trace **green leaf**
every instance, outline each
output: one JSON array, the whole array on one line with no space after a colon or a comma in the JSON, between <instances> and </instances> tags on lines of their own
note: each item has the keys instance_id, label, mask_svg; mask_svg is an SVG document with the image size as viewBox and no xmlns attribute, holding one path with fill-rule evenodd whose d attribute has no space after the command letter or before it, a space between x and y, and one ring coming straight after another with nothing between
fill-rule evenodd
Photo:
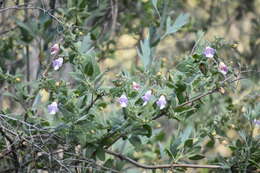
<instances>
[{"instance_id":1,"label":"green leaf","mask_svg":"<svg viewBox=\"0 0 260 173\"><path fill-rule=\"evenodd\" d=\"M170 150L173 157L176 157L179 151L179 147L181 143L181 138L179 137L175 139L172 139L172 141L170 145Z\"/></svg>"},{"instance_id":2,"label":"green leaf","mask_svg":"<svg viewBox=\"0 0 260 173\"><path fill-rule=\"evenodd\" d=\"M16 22L17 25L26 31L30 34L33 34L33 30L26 24L25 23L18 20Z\"/></svg>"},{"instance_id":3,"label":"green leaf","mask_svg":"<svg viewBox=\"0 0 260 173\"><path fill-rule=\"evenodd\" d=\"M87 74L88 76L92 76L94 72L94 70L93 66L92 61L88 61L86 65L85 64L84 73Z\"/></svg>"},{"instance_id":4,"label":"green leaf","mask_svg":"<svg viewBox=\"0 0 260 173\"><path fill-rule=\"evenodd\" d=\"M141 140L138 136L134 135L132 135L129 140L129 141L133 146L138 147L142 144Z\"/></svg>"},{"instance_id":5,"label":"green leaf","mask_svg":"<svg viewBox=\"0 0 260 173\"><path fill-rule=\"evenodd\" d=\"M205 156L201 155L197 154L199 155L194 155L188 158L191 160L199 160L205 158Z\"/></svg>"},{"instance_id":6,"label":"green leaf","mask_svg":"<svg viewBox=\"0 0 260 173\"><path fill-rule=\"evenodd\" d=\"M41 95L38 93L34 100L32 107L33 112L35 109L36 111L37 106L41 103Z\"/></svg>"},{"instance_id":7,"label":"green leaf","mask_svg":"<svg viewBox=\"0 0 260 173\"><path fill-rule=\"evenodd\" d=\"M160 14L159 11L157 7L157 4L158 0L152 0L153 7L154 7L160 18Z\"/></svg>"},{"instance_id":8,"label":"green leaf","mask_svg":"<svg viewBox=\"0 0 260 173\"><path fill-rule=\"evenodd\" d=\"M88 35L84 36L83 41L81 43L80 51L81 53L85 53L90 50L92 41L89 33Z\"/></svg>"},{"instance_id":9,"label":"green leaf","mask_svg":"<svg viewBox=\"0 0 260 173\"><path fill-rule=\"evenodd\" d=\"M184 144L184 147L188 147L191 148L193 144L193 139L187 139Z\"/></svg>"},{"instance_id":10,"label":"green leaf","mask_svg":"<svg viewBox=\"0 0 260 173\"><path fill-rule=\"evenodd\" d=\"M113 166L114 160L113 159L109 159L105 162L104 166L110 168L114 167Z\"/></svg>"},{"instance_id":11,"label":"green leaf","mask_svg":"<svg viewBox=\"0 0 260 173\"><path fill-rule=\"evenodd\" d=\"M140 48L141 50L138 49L137 52L138 52L138 56L140 57L146 71L147 69L148 71L150 64L151 66L151 50L149 38L150 37L148 33L147 39L146 37L143 41L140 42Z\"/></svg>"},{"instance_id":12,"label":"green leaf","mask_svg":"<svg viewBox=\"0 0 260 173\"><path fill-rule=\"evenodd\" d=\"M189 15L190 14L185 13L187 14L180 14L175 21L173 25L170 17L167 18L166 25L166 31L165 36L169 34L172 34L178 31L182 27L186 24L188 23Z\"/></svg>"},{"instance_id":13,"label":"green leaf","mask_svg":"<svg viewBox=\"0 0 260 173\"><path fill-rule=\"evenodd\" d=\"M96 154L98 158L102 161L106 160L105 159L105 151L104 150L99 148L99 150L98 148Z\"/></svg>"},{"instance_id":14,"label":"green leaf","mask_svg":"<svg viewBox=\"0 0 260 173\"><path fill-rule=\"evenodd\" d=\"M188 139L192 132L193 128L191 125L188 125L188 126L181 135L181 139L182 143L186 142L187 138Z\"/></svg>"}]
</instances>

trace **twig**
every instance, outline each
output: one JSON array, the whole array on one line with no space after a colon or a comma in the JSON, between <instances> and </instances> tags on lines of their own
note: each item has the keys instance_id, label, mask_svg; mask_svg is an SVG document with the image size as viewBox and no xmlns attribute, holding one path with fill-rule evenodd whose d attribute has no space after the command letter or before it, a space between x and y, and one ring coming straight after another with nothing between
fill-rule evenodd
<instances>
[{"instance_id":1,"label":"twig","mask_svg":"<svg viewBox=\"0 0 260 173\"><path fill-rule=\"evenodd\" d=\"M25 48L26 64L26 78L27 82L30 82L30 61L29 48L29 44L27 44ZM26 8L24 10L25 13L24 22L27 22L28 18L28 9ZM30 87L28 84L27 89L29 95L30 92ZM25 0L26 7L27 7L28 3L28 0ZM25 122L27 119L27 115L25 115L24 118Z\"/></svg>"},{"instance_id":2,"label":"twig","mask_svg":"<svg viewBox=\"0 0 260 173\"><path fill-rule=\"evenodd\" d=\"M19 159L18 158L15 147L11 144L13 144L13 140L7 135L5 133L2 128L1 126L0 128L0 132L4 138L5 137L7 139L11 146L10 145L11 149L12 156L14 160L15 169L16 168L15 170L17 173L20 167Z\"/></svg>"},{"instance_id":3,"label":"twig","mask_svg":"<svg viewBox=\"0 0 260 173\"><path fill-rule=\"evenodd\" d=\"M203 94L195 97L189 100L188 101L176 106L174 109L179 108L192 103L199 100L204 97L214 93L218 91L219 89L220 88L216 88ZM151 119L154 120L155 120L163 116L167 111L167 109L166 109L162 111L161 112L161 113L156 116ZM235 79L228 82L228 83L232 83L243 79L247 79L244 77L238 77L240 78L235 78ZM223 83L227 81L226 79L220 83L223 85L225 84Z\"/></svg>"},{"instance_id":4,"label":"twig","mask_svg":"<svg viewBox=\"0 0 260 173\"><path fill-rule=\"evenodd\" d=\"M201 95L197 96L190 100L179 105L174 108L174 109L179 108L192 103L196 101L201 99L202 98L215 92L219 90L218 89L214 89L210 91ZM153 118L151 119L154 120L155 120L159 118L165 114L165 111L162 111L162 112Z\"/></svg>"},{"instance_id":5,"label":"twig","mask_svg":"<svg viewBox=\"0 0 260 173\"><path fill-rule=\"evenodd\" d=\"M111 11L112 19L111 32L110 39L114 39L113 38L115 35L116 25L118 14L118 0L111 0L111 6L112 10Z\"/></svg>"},{"instance_id":6,"label":"twig","mask_svg":"<svg viewBox=\"0 0 260 173\"><path fill-rule=\"evenodd\" d=\"M30 5L29 3L27 4L25 4L13 6L5 8L0 9L0 13L10 10L22 10L27 9L38 10L42 11L47 14L52 18L58 22L59 24L63 25L63 22L56 17L57 16L52 15L50 11L39 7L27 6Z\"/></svg>"},{"instance_id":7,"label":"twig","mask_svg":"<svg viewBox=\"0 0 260 173\"><path fill-rule=\"evenodd\" d=\"M156 169L173 168L179 167L186 168L201 168L218 169L224 169L221 166L217 165L207 165L189 164L170 164L154 165L150 165L142 164L130 158L119 153L114 152L109 150L105 150L106 153L114 156L120 158L118 159L124 160L138 167L145 169Z\"/></svg>"}]
</instances>

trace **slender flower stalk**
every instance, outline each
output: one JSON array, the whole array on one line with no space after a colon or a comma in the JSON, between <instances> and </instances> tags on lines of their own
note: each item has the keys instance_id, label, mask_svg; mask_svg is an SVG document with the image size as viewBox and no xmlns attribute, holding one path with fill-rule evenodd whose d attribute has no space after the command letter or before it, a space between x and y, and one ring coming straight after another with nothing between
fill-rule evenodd
<instances>
[{"instance_id":1,"label":"slender flower stalk","mask_svg":"<svg viewBox=\"0 0 260 173\"><path fill-rule=\"evenodd\" d=\"M124 94L122 95L121 96L118 100L119 103L121 107L127 107L128 101L128 99Z\"/></svg>"},{"instance_id":2,"label":"slender flower stalk","mask_svg":"<svg viewBox=\"0 0 260 173\"><path fill-rule=\"evenodd\" d=\"M59 111L57 102L53 102L49 105L48 106L48 113L53 115L57 113Z\"/></svg>"}]
</instances>

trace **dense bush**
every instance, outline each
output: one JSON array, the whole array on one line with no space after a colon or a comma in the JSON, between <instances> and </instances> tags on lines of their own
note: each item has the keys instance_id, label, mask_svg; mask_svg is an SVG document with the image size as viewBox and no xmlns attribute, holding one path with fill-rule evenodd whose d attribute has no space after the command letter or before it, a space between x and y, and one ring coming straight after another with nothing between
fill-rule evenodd
<instances>
[{"instance_id":1,"label":"dense bush","mask_svg":"<svg viewBox=\"0 0 260 173\"><path fill-rule=\"evenodd\" d=\"M260 112L258 63L252 54L250 61L246 61L248 66L243 65L243 59L235 58L239 52L237 40L228 40L216 36L208 42L197 18L187 13L183 13L177 9L172 11L174 3L167 0L135 1L125 0L69 1L31 2L27 0L24 4L4 2L0 12L8 16L15 14L12 18L2 22L7 30L3 30L0 45L0 76L2 108L0 115L1 150L0 157L0 172L35 172L44 170L50 172L140 172L144 169L156 172L165 172L170 171L183 172L191 168L201 168L209 172L257 172L260 168ZM109 65L107 59L118 59L117 52L118 38L126 34L131 35L139 40L136 45L137 55L131 58L131 67ZM172 46L172 51L177 58L173 59L165 57L161 47L166 44L167 38L188 36L195 39ZM259 44L255 37L254 54ZM176 8L186 3L176 1ZM210 27L212 18L207 21ZM193 33L197 37L192 37L189 33ZM254 23L259 26L258 20Z\"/></svg>"}]
</instances>

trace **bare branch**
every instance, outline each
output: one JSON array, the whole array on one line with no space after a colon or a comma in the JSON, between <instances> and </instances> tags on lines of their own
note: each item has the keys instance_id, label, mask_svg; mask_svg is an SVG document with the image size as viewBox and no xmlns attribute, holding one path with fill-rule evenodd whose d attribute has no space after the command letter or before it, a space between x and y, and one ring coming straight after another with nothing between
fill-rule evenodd
<instances>
[{"instance_id":1,"label":"bare branch","mask_svg":"<svg viewBox=\"0 0 260 173\"><path fill-rule=\"evenodd\" d=\"M168 169L180 167L185 168L201 168L218 169L224 169L221 166L217 165L207 165L189 164L171 164L153 165L147 165L139 163L132 159L119 153L114 152L109 150L105 150L107 154L109 154L119 158L119 159L124 160L138 167L145 169L163 169L168 168Z\"/></svg>"}]
</instances>

